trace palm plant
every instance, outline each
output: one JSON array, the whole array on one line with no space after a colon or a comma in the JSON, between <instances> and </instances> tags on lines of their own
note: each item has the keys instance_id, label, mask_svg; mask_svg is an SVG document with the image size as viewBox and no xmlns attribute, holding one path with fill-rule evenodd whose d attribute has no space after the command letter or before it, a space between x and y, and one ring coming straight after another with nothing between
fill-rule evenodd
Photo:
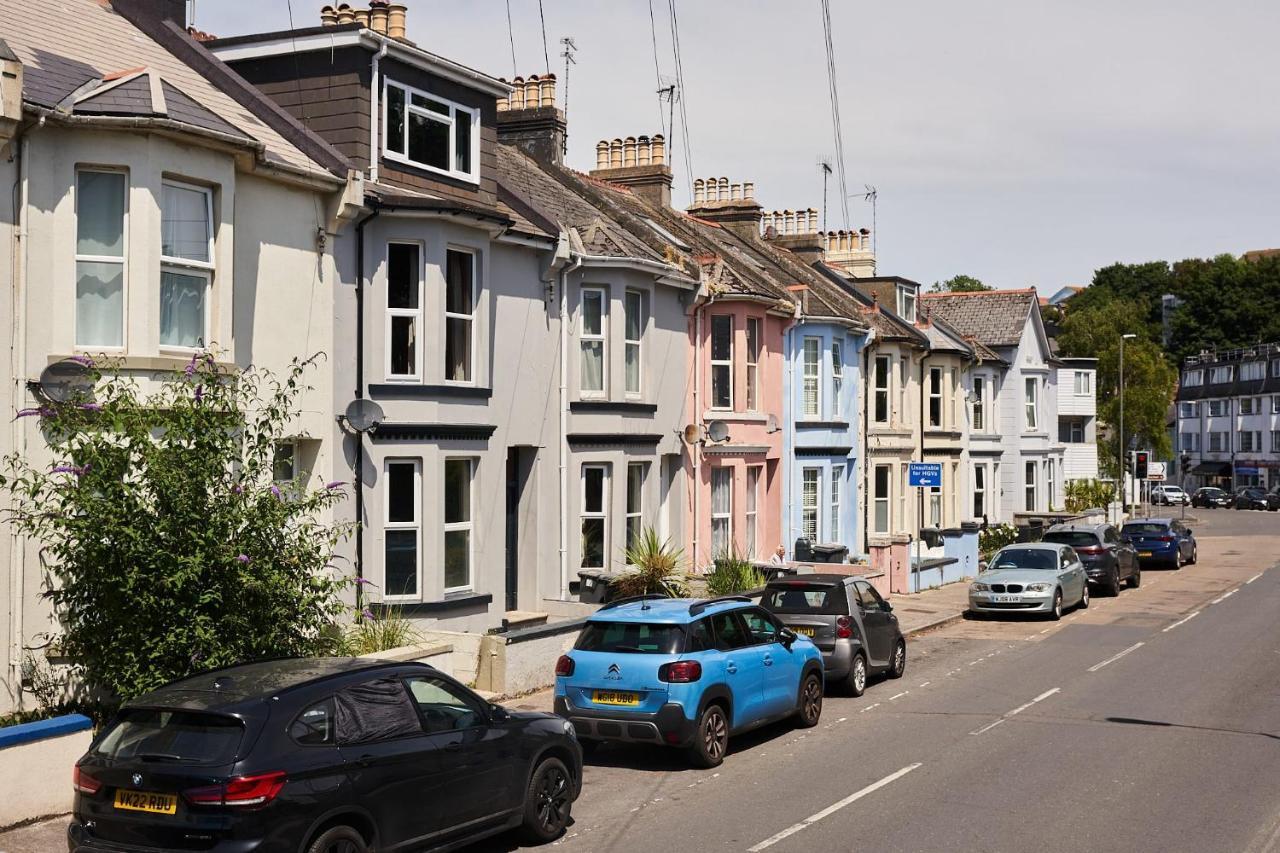
<instances>
[{"instance_id":1,"label":"palm plant","mask_svg":"<svg viewBox=\"0 0 1280 853\"><path fill-rule=\"evenodd\" d=\"M629 569L611 582L611 591L615 596L624 597L651 594L659 594L671 597L685 597L689 590L687 576L685 572L683 550L662 539L653 527L644 527L624 553Z\"/></svg>"},{"instance_id":2,"label":"palm plant","mask_svg":"<svg viewBox=\"0 0 1280 853\"><path fill-rule=\"evenodd\" d=\"M761 588L767 584L765 574L757 568L748 560L737 552L735 548L729 548L714 559L713 570L704 577L708 594L715 596L731 595Z\"/></svg>"}]
</instances>

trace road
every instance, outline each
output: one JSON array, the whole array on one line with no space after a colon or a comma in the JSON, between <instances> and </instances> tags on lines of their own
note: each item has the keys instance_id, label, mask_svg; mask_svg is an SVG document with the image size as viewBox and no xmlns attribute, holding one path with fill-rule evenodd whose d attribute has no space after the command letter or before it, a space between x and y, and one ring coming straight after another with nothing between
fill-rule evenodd
<instances>
[{"instance_id":1,"label":"road","mask_svg":"<svg viewBox=\"0 0 1280 853\"><path fill-rule=\"evenodd\" d=\"M1280 851L1280 583L1280 516L1264 513L1202 510L1194 528L1200 543L1200 563L1177 571L1146 570L1141 589L1102 599L1056 623L1020 619L960 623L915 640L906 677L873 684L863 698L828 697L821 725L807 732L780 725L738 739L724 765L712 772L687 769L678 753L630 747L605 748L591 761L572 829L556 845L565 851L727 850L778 853L821 850L932 851ZM518 849L506 840L472 848L473 853Z\"/></svg>"}]
</instances>

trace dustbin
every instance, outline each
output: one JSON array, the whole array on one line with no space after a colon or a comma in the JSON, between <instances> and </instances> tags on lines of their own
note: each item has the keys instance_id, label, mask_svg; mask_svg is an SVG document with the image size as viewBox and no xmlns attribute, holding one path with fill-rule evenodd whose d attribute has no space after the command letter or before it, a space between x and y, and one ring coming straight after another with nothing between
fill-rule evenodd
<instances>
[{"instance_id":1,"label":"dustbin","mask_svg":"<svg viewBox=\"0 0 1280 853\"><path fill-rule=\"evenodd\" d=\"M816 559L813 553L812 544L807 538L799 537L795 542L793 553L793 559L797 562L811 562Z\"/></svg>"},{"instance_id":2,"label":"dustbin","mask_svg":"<svg viewBox=\"0 0 1280 853\"><path fill-rule=\"evenodd\" d=\"M1033 519L1024 527L1018 527L1016 542L1021 543L1038 542L1042 539L1044 528L1044 524L1042 520L1038 519Z\"/></svg>"},{"instance_id":3,"label":"dustbin","mask_svg":"<svg viewBox=\"0 0 1280 853\"><path fill-rule=\"evenodd\" d=\"M847 561L848 547L840 544L814 544L811 549L813 563L843 563Z\"/></svg>"},{"instance_id":4,"label":"dustbin","mask_svg":"<svg viewBox=\"0 0 1280 853\"><path fill-rule=\"evenodd\" d=\"M579 601L583 603L599 604L607 602L610 583L614 575L602 569L586 569L578 572L579 582Z\"/></svg>"}]
</instances>

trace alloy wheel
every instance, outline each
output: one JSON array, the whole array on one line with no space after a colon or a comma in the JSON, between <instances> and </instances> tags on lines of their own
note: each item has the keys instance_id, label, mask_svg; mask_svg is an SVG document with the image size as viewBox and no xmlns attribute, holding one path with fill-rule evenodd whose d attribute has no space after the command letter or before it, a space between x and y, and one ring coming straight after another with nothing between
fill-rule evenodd
<instances>
[{"instance_id":1,"label":"alloy wheel","mask_svg":"<svg viewBox=\"0 0 1280 853\"><path fill-rule=\"evenodd\" d=\"M707 713L704 723L702 734L705 752L707 756L717 761L722 758L726 750L727 734L727 723L722 713L716 705Z\"/></svg>"},{"instance_id":2,"label":"alloy wheel","mask_svg":"<svg viewBox=\"0 0 1280 853\"><path fill-rule=\"evenodd\" d=\"M855 688L860 692L865 689L867 678L866 664L861 655L856 655L853 663L854 669L854 680Z\"/></svg>"},{"instance_id":3,"label":"alloy wheel","mask_svg":"<svg viewBox=\"0 0 1280 853\"><path fill-rule=\"evenodd\" d=\"M901 677L905 669L905 659L906 651L904 643L899 642L895 648L892 664L892 672L894 677Z\"/></svg>"},{"instance_id":4,"label":"alloy wheel","mask_svg":"<svg viewBox=\"0 0 1280 853\"><path fill-rule=\"evenodd\" d=\"M339 839L334 842L326 846L324 853L358 853L358 848L355 843L347 839Z\"/></svg>"},{"instance_id":5,"label":"alloy wheel","mask_svg":"<svg viewBox=\"0 0 1280 853\"><path fill-rule=\"evenodd\" d=\"M1081 609L1087 609L1090 602L1090 595L1088 585L1086 582L1083 587L1080 605L1079 605ZM1116 588L1118 595L1118 582Z\"/></svg>"},{"instance_id":6,"label":"alloy wheel","mask_svg":"<svg viewBox=\"0 0 1280 853\"><path fill-rule=\"evenodd\" d=\"M817 677L809 677L806 682L802 699L802 713L807 723L815 723L820 718L823 700L822 689L820 681Z\"/></svg>"},{"instance_id":7,"label":"alloy wheel","mask_svg":"<svg viewBox=\"0 0 1280 853\"><path fill-rule=\"evenodd\" d=\"M549 834L558 832L566 825L569 803L569 778L559 765L552 764L542 770L536 792L536 806L537 816L542 828Z\"/></svg>"}]
</instances>

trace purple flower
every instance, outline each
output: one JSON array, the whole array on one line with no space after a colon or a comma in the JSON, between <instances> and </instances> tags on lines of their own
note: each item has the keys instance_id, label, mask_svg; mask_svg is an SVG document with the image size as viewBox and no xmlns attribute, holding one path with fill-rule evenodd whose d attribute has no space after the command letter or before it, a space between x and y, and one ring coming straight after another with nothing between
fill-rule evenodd
<instances>
[{"instance_id":1,"label":"purple flower","mask_svg":"<svg viewBox=\"0 0 1280 853\"><path fill-rule=\"evenodd\" d=\"M36 408L28 408L19 411L16 416L18 418L33 416L37 416L46 417L51 416L55 413L53 409L46 407L40 407Z\"/></svg>"},{"instance_id":2,"label":"purple flower","mask_svg":"<svg viewBox=\"0 0 1280 853\"><path fill-rule=\"evenodd\" d=\"M245 554L239 554L236 558L237 561L243 564L246 564L250 562L250 557Z\"/></svg>"},{"instance_id":3,"label":"purple flower","mask_svg":"<svg viewBox=\"0 0 1280 853\"><path fill-rule=\"evenodd\" d=\"M233 486L232 491L236 495L242 494L243 490L242 486L238 484Z\"/></svg>"},{"instance_id":4,"label":"purple flower","mask_svg":"<svg viewBox=\"0 0 1280 853\"><path fill-rule=\"evenodd\" d=\"M70 357L68 360L75 362L87 367L90 367L94 366L94 361L89 355L76 355Z\"/></svg>"},{"instance_id":5,"label":"purple flower","mask_svg":"<svg viewBox=\"0 0 1280 853\"><path fill-rule=\"evenodd\" d=\"M52 473L69 473L78 476L82 476L91 470L91 464L87 463L83 466L77 466L70 464L62 464L57 466L52 469Z\"/></svg>"},{"instance_id":6,"label":"purple flower","mask_svg":"<svg viewBox=\"0 0 1280 853\"><path fill-rule=\"evenodd\" d=\"M278 498L282 497L282 492L277 486L273 485L270 490L273 495Z\"/></svg>"},{"instance_id":7,"label":"purple flower","mask_svg":"<svg viewBox=\"0 0 1280 853\"><path fill-rule=\"evenodd\" d=\"M198 355L193 355L191 359L184 369L184 373L187 377L191 377L196 372Z\"/></svg>"},{"instance_id":8,"label":"purple flower","mask_svg":"<svg viewBox=\"0 0 1280 853\"><path fill-rule=\"evenodd\" d=\"M78 408L86 411L95 412L99 412L103 411L103 406L98 403L84 403L82 404L78 404Z\"/></svg>"},{"instance_id":9,"label":"purple flower","mask_svg":"<svg viewBox=\"0 0 1280 853\"><path fill-rule=\"evenodd\" d=\"M370 609L366 608L362 612L361 617L366 620L371 621L376 619L375 615Z\"/></svg>"},{"instance_id":10,"label":"purple flower","mask_svg":"<svg viewBox=\"0 0 1280 853\"><path fill-rule=\"evenodd\" d=\"M198 663L202 660L204 656L201 652L197 650L191 656L190 660L193 665Z\"/></svg>"},{"instance_id":11,"label":"purple flower","mask_svg":"<svg viewBox=\"0 0 1280 853\"><path fill-rule=\"evenodd\" d=\"M357 585L369 585L373 583L372 581L367 578L363 577L359 577L354 580Z\"/></svg>"},{"instance_id":12,"label":"purple flower","mask_svg":"<svg viewBox=\"0 0 1280 853\"><path fill-rule=\"evenodd\" d=\"M325 489L328 490L333 490L338 489L344 486L346 482L340 481L333 481L326 484Z\"/></svg>"},{"instance_id":13,"label":"purple flower","mask_svg":"<svg viewBox=\"0 0 1280 853\"><path fill-rule=\"evenodd\" d=\"M203 389L203 385L198 385L195 390L194 395L195 401L198 403L202 402L204 394Z\"/></svg>"}]
</instances>

